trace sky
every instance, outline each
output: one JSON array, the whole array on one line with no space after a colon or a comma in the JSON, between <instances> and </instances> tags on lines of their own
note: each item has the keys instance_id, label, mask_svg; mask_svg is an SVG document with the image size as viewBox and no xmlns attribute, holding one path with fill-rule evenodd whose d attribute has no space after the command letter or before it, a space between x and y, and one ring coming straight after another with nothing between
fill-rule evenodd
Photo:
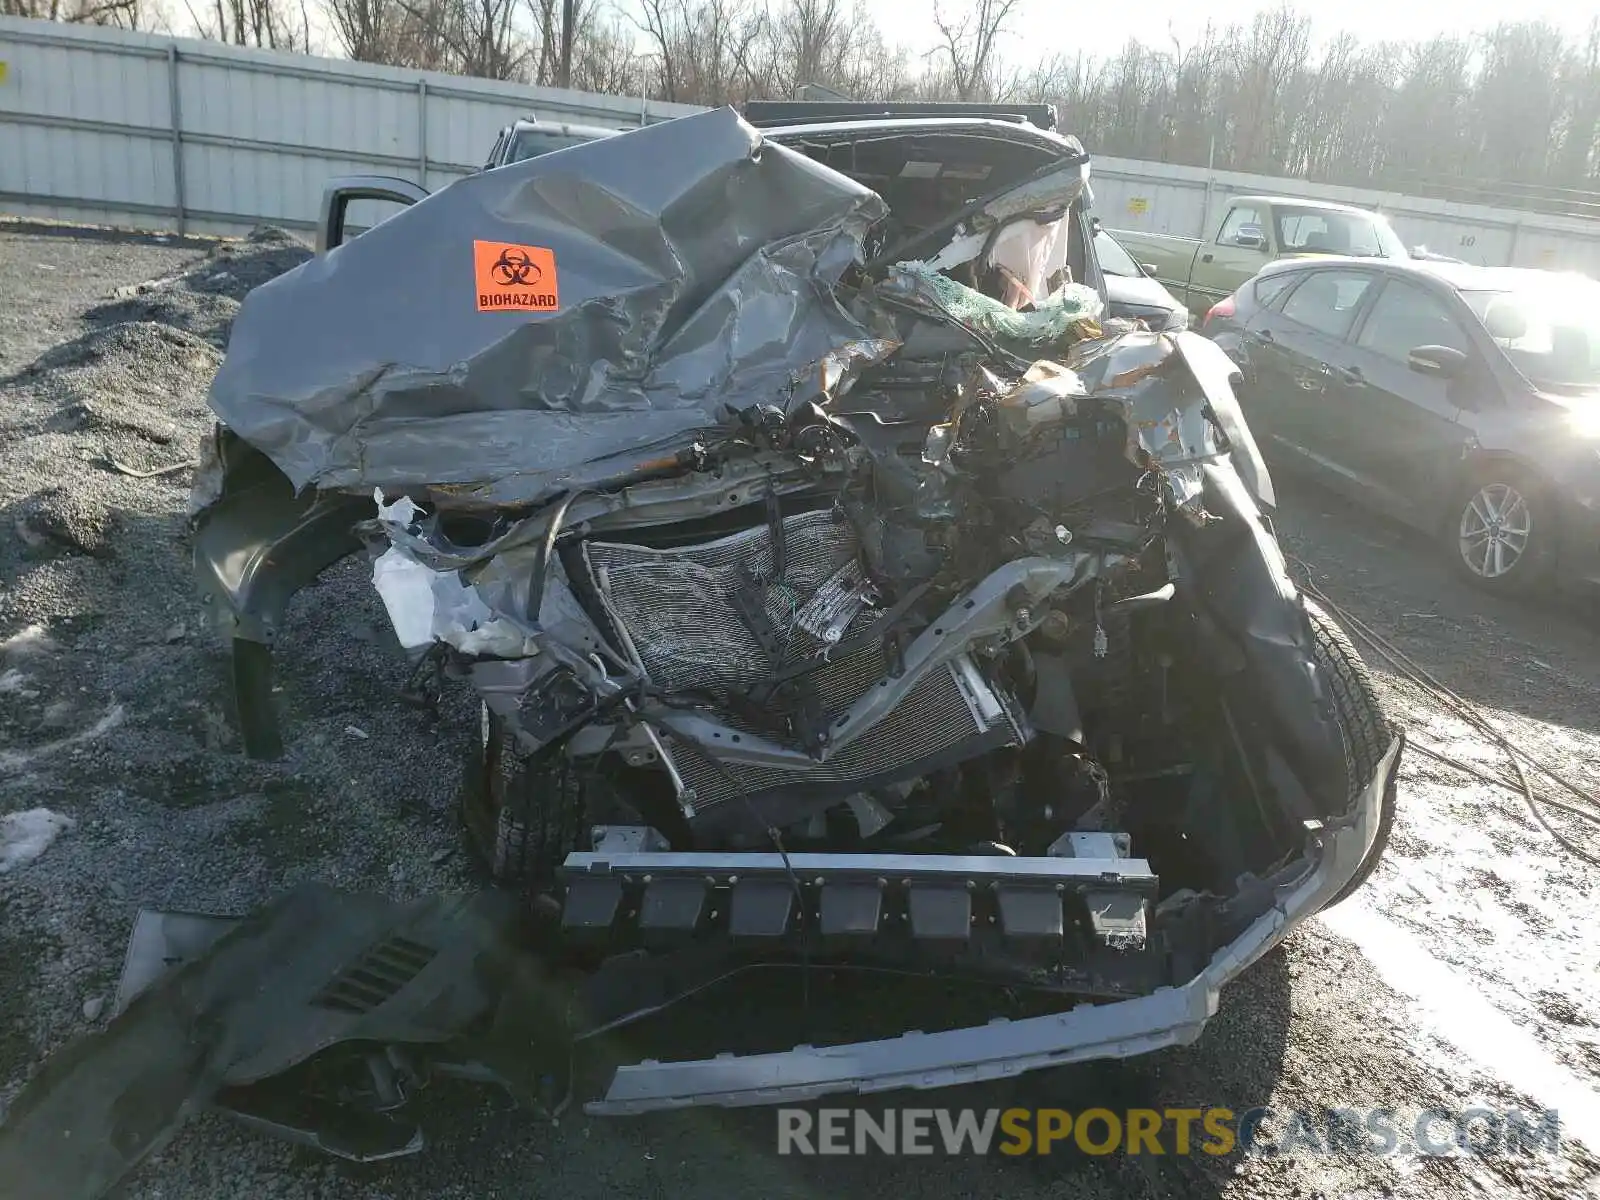
<instances>
[{"instance_id":1,"label":"sky","mask_svg":"<svg viewBox=\"0 0 1600 1200\"><path fill-rule=\"evenodd\" d=\"M1277 3L1219 3L1214 0L1140 0L1135 4L1090 4L1077 0L1021 0L1012 22L1013 31L1003 46L1005 60L1020 62L1055 53L1073 54L1080 50L1092 56L1114 56L1131 37L1166 49L1173 34L1185 45L1197 40L1209 21L1220 29L1231 23L1247 23L1256 11L1277 7ZM1461 34L1490 28L1503 21L1545 20L1576 39L1600 12L1600 6L1576 0L1522 0L1512 7L1499 0L1451 0L1450 4L1396 3L1392 0L1325 0L1298 6L1312 16L1314 33L1326 39L1348 30L1363 40L1424 41L1444 31ZM890 39L920 54L937 45L938 35L933 23L934 0L866 0L868 10ZM947 11L958 11L959 0L946 0Z\"/></svg>"}]
</instances>

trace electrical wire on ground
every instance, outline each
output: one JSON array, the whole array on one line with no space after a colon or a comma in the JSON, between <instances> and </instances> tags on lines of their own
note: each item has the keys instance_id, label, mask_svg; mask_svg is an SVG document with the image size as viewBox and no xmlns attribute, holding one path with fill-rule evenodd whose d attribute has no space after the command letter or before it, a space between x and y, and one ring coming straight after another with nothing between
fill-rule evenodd
<instances>
[{"instance_id":1,"label":"electrical wire on ground","mask_svg":"<svg viewBox=\"0 0 1600 1200\"><path fill-rule=\"evenodd\" d=\"M782 839L781 833L776 826L764 820L749 797L749 791L715 755L707 755L703 758L736 793L755 824L765 826L765 833L782 861L796 906L796 920L799 925L802 992L802 1011L807 1022L811 1021L811 952L807 930L809 924L805 894Z\"/></svg>"},{"instance_id":2,"label":"electrical wire on ground","mask_svg":"<svg viewBox=\"0 0 1600 1200\"><path fill-rule=\"evenodd\" d=\"M1517 746L1473 704L1445 685L1393 643L1329 598L1312 580L1309 565L1292 555L1287 559L1298 572L1297 586L1334 616L1348 630L1388 664L1393 671L1424 690L1491 741L1506 755L1516 778L1463 761L1414 738L1408 738L1407 747L1490 784L1518 792L1535 821L1564 849L1591 865L1600 866L1600 856L1584 848L1552 825L1542 810L1548 806L1600 827L1600 797L1576 784L1531 753ZM1579 804L1536 794L1523 763L1570 793Z\"/></svg>"}]
</instances>

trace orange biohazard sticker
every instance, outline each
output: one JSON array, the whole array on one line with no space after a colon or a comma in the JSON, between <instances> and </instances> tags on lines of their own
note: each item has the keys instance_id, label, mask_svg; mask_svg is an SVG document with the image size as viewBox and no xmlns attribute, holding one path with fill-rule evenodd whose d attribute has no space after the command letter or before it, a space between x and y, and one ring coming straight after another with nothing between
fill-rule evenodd
<instances>
[{"instance_id":1,"label":"orange biohazard sticker","mask_svg":"<svg viewBox=\"0 0 1600 1200\"><path fill-rule=\"evenodd\" d=\"M480 240L473 242L477 310L484 311L554 312L559 309L556 262L553 251L547 248Z\"/></svg>"}]
</instances>

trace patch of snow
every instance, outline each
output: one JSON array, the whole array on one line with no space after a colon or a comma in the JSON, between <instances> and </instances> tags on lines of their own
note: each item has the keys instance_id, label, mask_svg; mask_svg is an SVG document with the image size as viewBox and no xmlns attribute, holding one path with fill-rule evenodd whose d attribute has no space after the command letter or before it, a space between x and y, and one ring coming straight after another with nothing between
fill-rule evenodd
<instances>
[{"instance_id":1,"label":"patch of snow","mask_svg":"<svg viewBox=\"0 0 1600 1200\"><path fill-rule=\"evenodd\" d=\"M97 739L121 725L126 716L122 705L114 705L104 716L88 729L24 751L7 751L0 754L0 774L16 772L38 759L85 742Z\"/></svg>"},{"instance_id":2,"label":"patch of snow","mask_svg":"<svg viewBox=\"0 0 1600 1200\"><path fill-rule=\"evenodd\" d=\"M1563 1137L1573 1136L1593 1149L1600 1149L1600 1094L1553 1058L1533 1036L1489 1002L1466 975L1441 962L1417 938L1376 910L1359 894L1336 908L1322 912L1319 919L1334 933L1354 942L1388 985L1411 998L1417 1025L1413 1033L1447 1042L1487 1074L1500 1080L1559 1116Z\"/></svg>"},{"instance_id":3,"label":"patch of snow","mask_svg":"<svg viewBox=\"0 0 1600 1200\"><path fill-rule=\"evenodd\" d=\"M0 817L0 874L5 874L40 857L63 831L72 828L76 823L73 819L44 808L36 808Z\"/></svg>"},{"instance_id":4,"label":"patch of snow","mask_svg":"<svg viewBox=\"0 0 1600 1200\"><path fill-rule=\"evenodd\" d=\"M55 651L58 647L42 624L31 624L18 632L0 641L0 656L7 659L18 658L32 654L43 654Z\"/></svg>"},{"instance_id":5,"label":"patch of snow","mask_svg":"<svg viewBox=\"0 0 1600 1200\"><path fill-rule=\"evenodd\" d=\"M0 673L0 694L14 694L26 697L33 697L38 695L38 691L27 688L28 676L13 668Z\"/></svg>"}]
</instances>

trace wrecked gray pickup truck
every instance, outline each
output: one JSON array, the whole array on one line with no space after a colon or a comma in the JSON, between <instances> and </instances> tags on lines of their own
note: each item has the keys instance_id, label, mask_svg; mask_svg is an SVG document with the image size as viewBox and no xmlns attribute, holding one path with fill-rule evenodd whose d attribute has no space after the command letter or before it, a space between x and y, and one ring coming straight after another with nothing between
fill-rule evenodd
<instances>
[{"instance_id":1,"label":"wrecked gray pickup truck","mask_svg":"<svg viewBox=\"0 0 1600 1200\"><path fill-rule=\"evenodd\" d=\"M1209 341L1097 320L1103 301L1085 258L1087 157L1070 139L978 122L819 125L775 143L722 109L465 178L250 295L211 396L220 424L196 483L196 565L230 637L250 752L275 753L268 652L287 595L362 542L402 646L482 698L463 814L469 836L520 920L513 938L476 903L342 919L325 896L286 903L248 927L290 954L289 926L318 931L278 1009L316 1012L288 1050L257 1028L207 1078L233 1093L330 1055L379 1056L373 1079L470 1060L501 1082L556 1070L572 1047L746 972L887 972L991 987L995 1002L978 1023L952 1029L938 1006L895 1014L892 1036L837 1045L781 1025L761 1052L620 1065L587 1103L593 1113L799 1100L829 1093L938 1086L1192 1041L1216 1007L1220 989L1307 917L1360 885L1387 839L1400 746L1346 637L1293 587L1268 522L1272 487L1233 398L1233 366ZM492 1067L505 1027L532 1027L539 1067ZM1019 992L1041 998L1040 1015L996 1021Z\"/></svg>"}]
</instances>

